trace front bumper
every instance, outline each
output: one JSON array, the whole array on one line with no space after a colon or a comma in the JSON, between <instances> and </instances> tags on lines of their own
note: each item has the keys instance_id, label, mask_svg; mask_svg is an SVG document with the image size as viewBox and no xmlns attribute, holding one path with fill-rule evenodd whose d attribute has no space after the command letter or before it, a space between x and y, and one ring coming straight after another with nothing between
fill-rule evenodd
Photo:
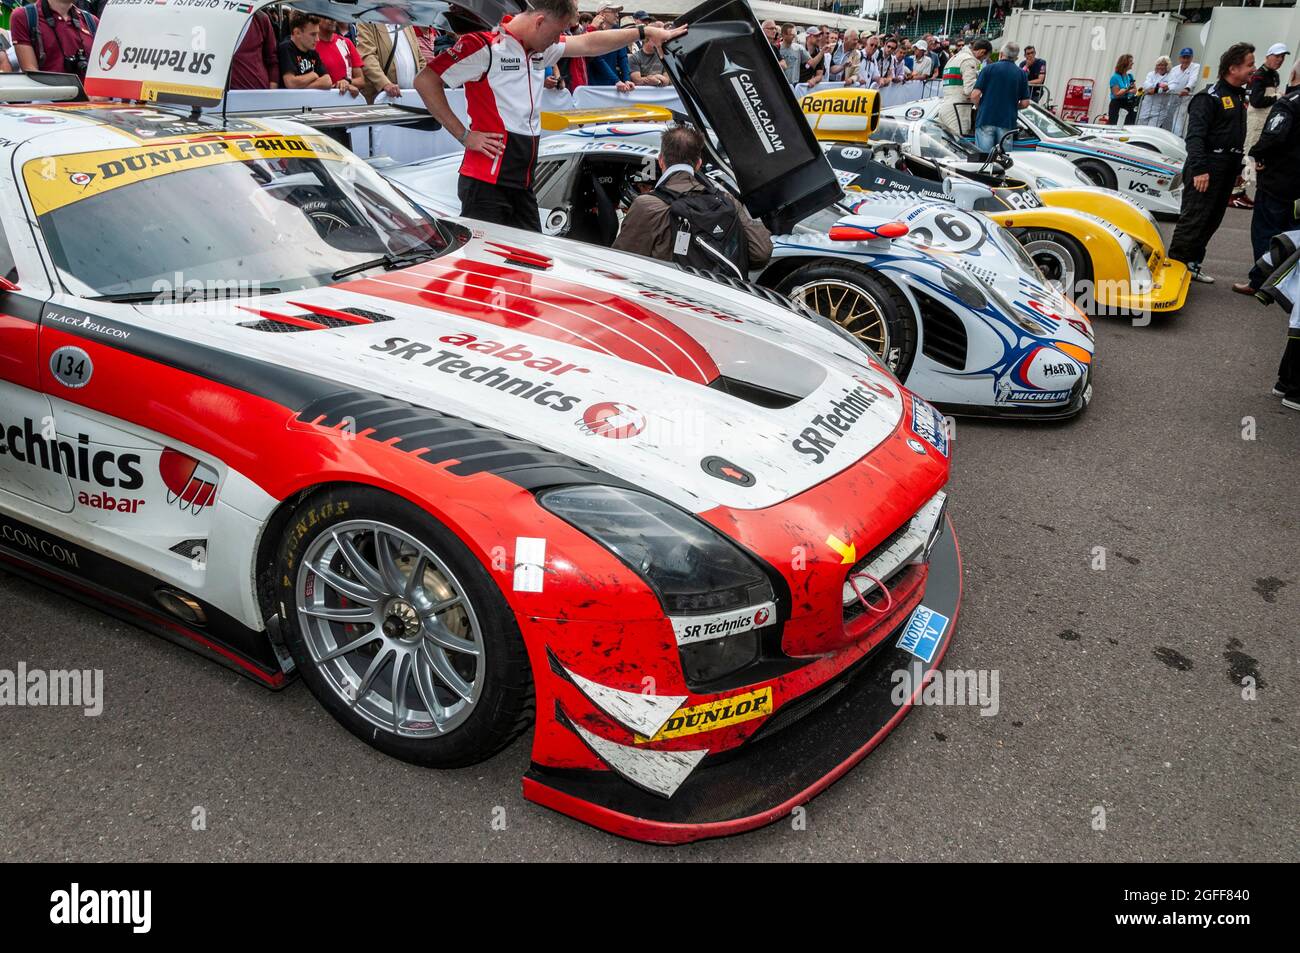
<instances>
[{"instance_id":1,"label":"front bumper","mask_svg":"<svg viewBox=\"0 0 1300 953\"><path fill-rule=\"evenodd\" d=\"M1138 294L1124 294L1116 292L1106 300L1099 300L1098 304L1107 311L1122 314L1132 312L1167 313L1182 309L1190 287L1191 275L1184 263L1165 258L1152 273L1153 284L1150 291Z\"/></svg>"},{"instance_id":2,"label":"front bumper","mask_svg":"<svg viewBox=\"0 0 1300 953\"><path fill-rule=\"evenodd\" d=\"M742 746L703 759L670 797L660 797L625 781L613 772L549 768L533 764L524 777L523 794L530 800L620 836L655 843L674 844L744 832L771 823L813 798L866 756L906 716L922 687L918 685L903 705L894 704L894 672L907 670L920 659L896 645L906 619L866 657L834 678L777 708ZM931 552L924 605L950 620L926 669L927 675L941 662L956 628L962 585L960 555L950 519Z\"/></svg>"},{"instance_id":3,"label":"front bumper","mask_svg":"<svg viewBox=\"0 0 1300 953\"><path fill-rule=\"evenodd\" d=\"M1088 366L1085 374L1071 392L1068 400L1063 403L1041 406L1030 403L1008 403L989 405L955 404L931 402L943 414L973 418L1041 421L1046 422L1066 420L1075 417L1084 411L1091 402L1093 394L1093 374L1095 361Z\"/></svg>"}]
</instances>

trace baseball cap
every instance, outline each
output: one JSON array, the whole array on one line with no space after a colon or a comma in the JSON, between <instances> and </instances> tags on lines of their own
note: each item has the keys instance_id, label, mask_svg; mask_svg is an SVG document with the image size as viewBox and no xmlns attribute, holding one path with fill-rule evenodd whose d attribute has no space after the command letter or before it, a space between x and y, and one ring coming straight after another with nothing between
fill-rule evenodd
<instances>
[{"instance_id":1,"label":"baseball cap","mask_svg":"<svg viewBox=\"0 0 1300 953\"><path fill-rule=\"evenodd\" d=\"M1288 55L1290 52L1285 43L1276 43L1269 47L1266 55Z\"/></svg>"},{"instance_id":2,"label":"baseball cap","mask_svg":"<svg viewBox=\"0 0 1300 953\"><path fill-rule=\"evenodd\" d=\"M916 41L914 48L921 51L928 51L928 45L924 39Z\"/></svg>"},{"instance_id":3,"label":"baseball cap","mask_svg":"<svg viewBox=\"0 0 1300 953\"><path fill-rule=\"evenodd\" d=\"M813 26L806 29L806 35L811 36L815 36L820 35L820 31L817 27Z\"/></svg>"},{"instance_id":4,"label":"baseball cap","mask_svg":"<svg viewBox=\"0 0 1300 953\"><path fill-rule=\"evenodd\" d=\"M633 15L634 20L639 21L648 21L650 18L649 13L643 10L638 10Z\"/></svg>"},{"instance_id":5,"label":"baseball cap","mask_svg":"<svg viewBox=\"0 0 1300 953\"><path fill-rule=\"evenodd\" d=\"M1189 56L1189 57L1194 55L1193 49L1189 47L1184 47L1186 48L1181 49L1179 55L1180 57L1185 56Z\"/></svg>"},{"instance_id":6,"label":"baseball cap","mask_svg":"<svg viewBox=\"0 0 1300 953\"><path fill-rule=\"evenodd\" d=\"M623 9L622 5L609 2L603 2L598 5L596 12L600 13L608 10L613 12L622 13Z\"/></svg>"}]
</instances>

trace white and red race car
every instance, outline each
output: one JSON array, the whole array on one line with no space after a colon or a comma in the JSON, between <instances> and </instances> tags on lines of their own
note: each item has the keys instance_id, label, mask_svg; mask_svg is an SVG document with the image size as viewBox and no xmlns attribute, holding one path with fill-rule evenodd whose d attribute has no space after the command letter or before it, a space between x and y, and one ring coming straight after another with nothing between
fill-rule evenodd
<instances>
[{"instance_id":1,"label":"white and red race car","mask_svg":"<svg viewBox=\"0 0 1300 953\"><path fill-rule=\"evenodd\" d=\"M847 335L769 295L758 297L636 257L479 223L426 217L364 163L309 125L283 120L201 118L163 107L74 103L0 107L0 207L5 237L0 287L0 564L153 630L277 689L297 675L347 730L387 754L425 766L462 766L493 755L534 724L526 797L625 836L669 843L747 830L787 814L863 758L912 706L921 681L896 705L894 672L931 672L955 630L962 576L945 506L950 447L944 420ZM216 36L236 37L248 11L152 9L156 45L187 44L192 17ZM221 89L151 77L132 90L178 101L210 102ZM8 100L58 98L34 76L0 79ZM140 8L109 1L95 58ZM91 77L88 93L124 93Z\"/></svg>"}]
</instances>

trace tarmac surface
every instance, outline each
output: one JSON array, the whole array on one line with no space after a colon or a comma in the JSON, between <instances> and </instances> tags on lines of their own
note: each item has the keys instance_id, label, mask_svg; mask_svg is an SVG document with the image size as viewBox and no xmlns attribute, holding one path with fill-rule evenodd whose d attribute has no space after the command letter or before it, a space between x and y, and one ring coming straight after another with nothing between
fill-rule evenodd
<instances>
[{"instance_id":1,"label":"tarmac surface","mask_svg":"<svg viewBox=\"0 0 1300 953\"><path fill-rule=\"evenodd\" d=\"M275 694L161 639L0 572L0 667L104 669L106 710L95 719L70 709L0 708L0 858L8 860L875 860L1300 861L1300 559L1300 417L1269 394L1284 341L1285 315L1229 291L1249 266L1249 213L1230 210L1205 266L1219 283L1194 286L1184 311L1151 327L1100 320L1094 403L1081 418L1061 425L958 422L950 509L964 557L965 597L959 628L943 668L998 671L999 711L987 717L974 707L917 707L876 751L807 807L802 828L786 820L754 833L676 848L650 847L615 838L523 800L519 780L528 763L528 735L486 764L445 773L388 760L336 726L300 683ZM1253 701L1243 698L1243 677L1258 685Z\"/></svg>"}]
</instances>

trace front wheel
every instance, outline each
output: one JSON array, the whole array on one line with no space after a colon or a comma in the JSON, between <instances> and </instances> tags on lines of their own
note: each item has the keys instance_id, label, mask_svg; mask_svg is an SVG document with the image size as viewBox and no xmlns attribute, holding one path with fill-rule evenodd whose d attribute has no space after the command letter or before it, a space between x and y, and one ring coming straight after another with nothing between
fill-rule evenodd
<instances>
[{"instance_id":1,"label":"front wheel","mask_svg":"<svg viewBox=\"0 0 1300 953\"><path fill-rule=\"evenodd\" d=\"M916 352L917 324L910 302L895 286L866 269L837 262L815 261L797 268L780 281L777 290L838 324L874 352L892 373L905 383Z\"/></svg>"},{"instance_id":2,"label":"front wheel","mask_svg":"<svg viewBox=\"0 0 1300 953\"><path fill-rule=\"evenodd\" d=\"M1077 239L1065 233L1052 230L1029 230L1018 236L1019 240L1046 280L1072 300L1077 300L1086 290L1092 279L1092 269L1091 260L1083 246Z\"/></svg>"},{"instance_id":3,"label":"front wheel","mask_svg":"<svg viewBox=\"0 0 1300 953\"><path fill-rule=\"evenodd\" d=\"M414 504L367 487L338 487L315 493L295 511L277 555L278 600L286 644L307 686L324 707L350 732L384 753L426 767L457 767L481 761L503 748L528 726L532 716L532 686L526 651L513 614L483 565L454 534Z\"/></svg>"},{"instance_id":4,"label":"front wheel","mask_svg":"<svg viewBox=\"0 0 1300 953\"><path fill-rule=\"evenodd\" d=\"M1096 160L1084 159L1076 163L1077 168L1096 186L1114 190L1117 186L1117 180L1114 171L1104 163Z\"/></svg>"}]
</instances>

